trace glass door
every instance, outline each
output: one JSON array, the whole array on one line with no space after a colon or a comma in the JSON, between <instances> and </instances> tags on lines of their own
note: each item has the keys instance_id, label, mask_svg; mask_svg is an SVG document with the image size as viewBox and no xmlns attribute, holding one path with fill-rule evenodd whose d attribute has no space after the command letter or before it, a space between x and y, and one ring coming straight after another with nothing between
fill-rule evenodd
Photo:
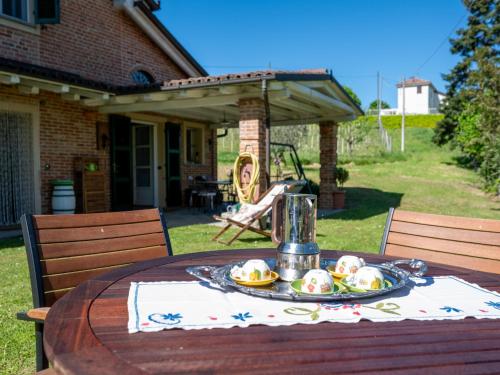
<instances>
[{"instance_id":1,"label":"glass door","mask_svg":"<svg viewBox=\"0 0 500 375\"><path fill-rule=\"evenodd\" d=\"M134 124L133 128L134 158L134 206L154 206L154 187L153 154L153 126Z\"/></svg>"}]
</instances>

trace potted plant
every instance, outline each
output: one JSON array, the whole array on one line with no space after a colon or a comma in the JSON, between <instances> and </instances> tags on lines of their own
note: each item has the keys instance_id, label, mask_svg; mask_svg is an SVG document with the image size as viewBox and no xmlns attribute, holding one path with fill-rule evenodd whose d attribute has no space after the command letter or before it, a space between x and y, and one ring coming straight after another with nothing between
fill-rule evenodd
<instances>
[{"instance_id":1,"label":"potted plant","mask_svg":"<svg viewBox=\"0 0 500 375\"><path fill-rule=\"evenodd\" d=\"M344 183L349 179L349 172L345 169L341 167L335 167L334 172L334 177L336 182L337 190L333 192L333 207L336 209L343 209L345 205L345 192L343 188Z\"/></svg>"}]
</instances>

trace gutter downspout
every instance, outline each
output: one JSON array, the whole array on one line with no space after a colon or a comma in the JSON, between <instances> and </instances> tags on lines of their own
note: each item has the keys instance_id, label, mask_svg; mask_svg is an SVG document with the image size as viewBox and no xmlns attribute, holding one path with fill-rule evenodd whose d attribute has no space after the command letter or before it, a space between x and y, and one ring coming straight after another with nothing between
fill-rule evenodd
<instances>
[{"instance_id":1,"label":"gutter downspout","mask_svg":"<svg viewBox=\"0 0 500 375\"><path fill-rule=\"evenodd\" d=\"M271 173L270 168L270 160L271 156L270 154L271 138L270 140L271 134L270 128L271 126L270 107L269 102L267 80L262 78L262 95L264 102L265 111L266 141L266 155L267 153L266 162L266 177L268 187L270 184Z\"/></svg>"}]
</instances>

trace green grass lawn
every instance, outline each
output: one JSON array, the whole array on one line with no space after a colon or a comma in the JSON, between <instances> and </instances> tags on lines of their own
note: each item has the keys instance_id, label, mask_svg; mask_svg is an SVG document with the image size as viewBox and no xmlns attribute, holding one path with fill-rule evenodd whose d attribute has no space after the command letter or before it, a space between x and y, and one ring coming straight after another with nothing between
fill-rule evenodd
<instances>
[{"instance_id":1,"label":"green grass lawn","mask_svg":"<svg viewBox=\"0 0 500 375\"><path fill-rule=\"evenodd\" d=\"M328 218L318 221L317 238L320 248L326 248L377 252L380 242L387 212L390 206L409 210L463 216L500 219L500 205L498 200L484 194L478 187L478 179L472 171L458 167L454 161L456 153L433 146L430 140L433 130L412 128L407 131L406 153L400 157L381 157L368 163L344 164L352 176L346 185L347 195L347 209ZM31 304L31 295L24 249L20 239L0 241L0 272L3 281L0 287L0 374L21 374L34 372L34 331L31 324L15 321L15 311L29 308ZM219 228L206 225L195 225L170 230L174 250L176 254L218 249L223 246L209 240ZM245 234L230 248L274 247L269 239L252 234ZM312 179L318 181L318 168L308 168L305 173ZM395 149L399 149L399 130L391 130Z\"/></svg>"}]
</instances>

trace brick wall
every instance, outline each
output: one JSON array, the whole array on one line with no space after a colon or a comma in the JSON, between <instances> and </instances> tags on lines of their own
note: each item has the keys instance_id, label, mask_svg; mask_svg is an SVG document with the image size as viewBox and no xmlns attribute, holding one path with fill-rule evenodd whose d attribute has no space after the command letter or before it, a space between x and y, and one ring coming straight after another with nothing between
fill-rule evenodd
<instances>
[{"instance_id":1,"label":"brick wall","mask_svg":"<svg viewBox=\"0 0 500 375\"><path fill-rule=\"evenodd\" d=\"M325 209L329 209L333 208L333 193L336 189L336 185L333 172L337 161L337 131L338 127L335 122L327 121L319 123L320 133L320 189L319 208Z\"/></svg>"},{"instance_id":2,"label":"brick wall","mask_svg":"<svg viewBox=\"0 0 500 375\"><path fill-rule=\"evenodd\" d=\"M97 113L89 111L76 103L62 100L59 95L47 93L41 96L40 107L40 158L42 170L41 176L42 196L42 209L45 213L50 211L51 203L51 189L50 180L55 179L74 178L74 157L99 157L99 168L106 174L107 200L107 205L104 209L109 211L109 185L109 152L96 149L96 129ZM45 169L44 165L49 165L50 169Z\"/></svg>"},{"instance_id":3,"label":"brick wall","mask_svg":"<svg viewBox=\"0 0 500 375\"><path fill-rule=\"evenodd\" d=\"M259 162L260 167L259 184L256 190L256 197L266 190L267 186L266 169L267 154L266 145L265 108L263 99L257 98L243 99L239 101L240 119L239 123L240 149L240 153L247 151L256 155Z\"/></svg>"},{"instance_id":4,"label":"brick wall","mask_svg":"<svg viewBox=\"0 0 500 375\"><path fill-rule=\"evenodd\" d=\"M0 25L0 56L6 58L34 63L39 63L39 43L40 39L38 35L24 31L20 31L11 27Z\"/></svg>"},{"instance_id":5,"label":"brick wall","mask_svg":"<svg viewBox=\"0 0 500 375\"><path fill-rule=\"evenodd\" d=\"M0 101L28 104L39 104L40 126L40 173L42 213L51 213L51 196L52 188L49 180L56 179L74 179L74 158L80 156L88 156L99 157L100 163L100 169L106 173L107 205L104 209L109 210L110 206L109 175L109 153L104 150L100 151L96 150L96 122L98 118L98 113L89 111L77 103L62 100L59 95L43 92L39 95L35 96L20 95L17 89L0 85Z\"/></svg>"},{"instance_id":6,"label":"brick wall","mask_svg":"<svg viewBox=\"0 0 500 375\"><path fill-rule=\"evenodd\" d=\"M130 72L136 69L143 69L151 73L158 82L168 79L186 78L186 74L182 72L170 58L146 36L142 30L123 12L113 7L113 0L89 0L83 1L61 0L61 24L42 26L39 35L0 25L0 56L79 74L85 78L121 85L134 84L130 77Z\"/></svg>"}]
</instances>

